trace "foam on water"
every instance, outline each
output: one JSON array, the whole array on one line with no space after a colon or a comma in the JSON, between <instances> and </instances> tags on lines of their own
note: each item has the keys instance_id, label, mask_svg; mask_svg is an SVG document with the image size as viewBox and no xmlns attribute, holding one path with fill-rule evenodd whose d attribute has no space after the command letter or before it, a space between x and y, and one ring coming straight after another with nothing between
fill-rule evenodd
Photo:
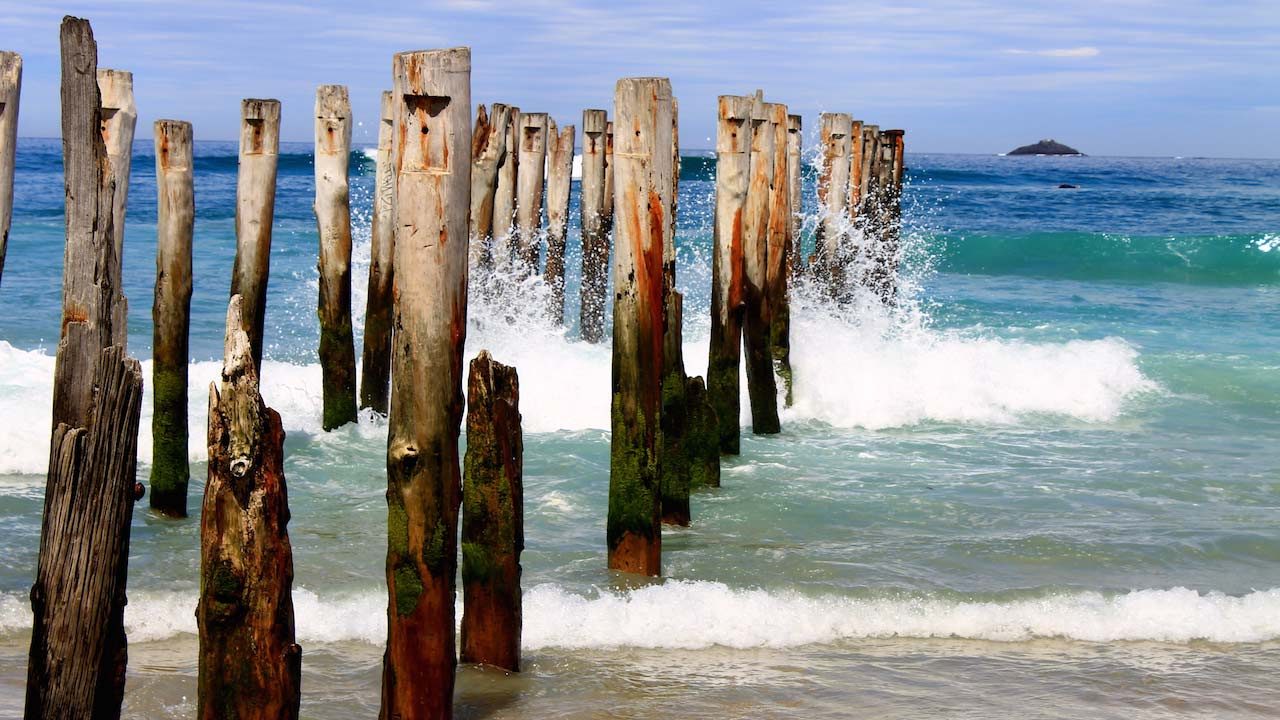
<instances>
[{"instance_id":1,"label":"foam on water","mask_svg":"<svg viewBox=\"0 0 1280 720\"><path fill-rule=\"evenodd\" d=\"M734 588L715 582L672 581L624 593L602 592L585 596L548 583L526 591L523 602L523 646L527 651L548 648L577 649L644 648L702 649L717 646L737 648L777 648L829 644L865 638L950 638L1007 642L1052 638L1086 642L1126 641L1252 643L1280 640L1280 587L1238 597L1183 588L1137 590L1124 593L1057 592L997 601L953 599L924 595L853 597L836 595L808 596L791 591ZM384 643L386 596L381 589L323 597L304 587L294 591L298 641L305 644L355 641L378 645ZM126 610L126 626L131 642L148 642L196 632L194 594L134 591ZM26 599L16 594L0 594L0 638L30 630L30 616Z\"/></svg>"}]
</instances>

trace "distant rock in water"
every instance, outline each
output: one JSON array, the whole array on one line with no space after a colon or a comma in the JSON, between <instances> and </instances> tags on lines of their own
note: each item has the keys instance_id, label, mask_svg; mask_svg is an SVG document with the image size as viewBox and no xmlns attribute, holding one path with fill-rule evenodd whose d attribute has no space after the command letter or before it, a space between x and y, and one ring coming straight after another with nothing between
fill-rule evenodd
<instances>
[{"instance_id":1,"label":"distant rock in water","mask_svg":"<svg viewBox=\"0 0 1280 720\"><path fill-rule=\"evenodd\" d=\"M1022 146L1011 151L1006 154L1010 156L1021 155L1084 155L1080 151L1050 139L1046 139L1034 144Z\"/></svg>"},{"instance_id":2,"label":"distant rock in water","mask_svg":"<svg viewBox=\"0 0 1280 720\"><path fill-rule=\"evenodd\" d=\"M1062 183L1058 185L1058 189L1078 189L1078 185L1066 183Z\"/></svg>"}]
</instances>

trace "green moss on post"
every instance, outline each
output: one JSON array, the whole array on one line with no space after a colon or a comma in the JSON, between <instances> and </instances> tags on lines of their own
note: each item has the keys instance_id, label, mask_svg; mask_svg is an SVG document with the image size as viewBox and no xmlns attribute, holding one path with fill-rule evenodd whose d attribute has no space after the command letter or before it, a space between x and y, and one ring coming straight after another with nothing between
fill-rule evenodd
<instances>
[{"instance_id":1,"label":"green moss on post","mask_svg":"<svg viewBox=\"0 0 1280 720\"><path fill-rule=\"evenodd\" d=\"M162 367L159 358L154 361L152 378L154 403L152 427L153 447L153 460L150 477L150 506L159 513L176 517L185 517L189 482L187 412L188 401L187 390L188 378L187 363L183 362L175 367Z\"/></svg>"},{"instance_id":2,"label":"green moss on post","mask_svg":"<svg viewBox=\"0 0 1280 720\"><path fill-rule=\"evenodd\" d=\"M666 327L664 337L664 364L666 368L663 380L661 418L662 441L659 468L660 477L661 515L663 523L687 527L690 521L689 493L690 489L690 468L686 445L686 436L688 429L688 410L686 400L686 377L682 356L682 296L671 287L674 281L674 261L669 266L669 273L666 309Z\"/></svg>"},{"instance_id":3,"label":"green moss on post","mask_svg":"<svg viewBox=\"0 0 1280 720\"><path fill-rule=\"evenodd\" d=\"M719 426L715 409L701 377L691 377L686 382L685 401L688 413L685 448L689 464L689 488L720 487L720 467Z\"/></svg>"}]
</instances>

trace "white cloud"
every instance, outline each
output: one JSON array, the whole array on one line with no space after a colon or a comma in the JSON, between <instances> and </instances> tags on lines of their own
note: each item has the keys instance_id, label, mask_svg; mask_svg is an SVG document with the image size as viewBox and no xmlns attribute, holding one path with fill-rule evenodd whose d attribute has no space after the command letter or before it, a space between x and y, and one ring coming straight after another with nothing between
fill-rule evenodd
<instances>
[{"instance_id":1,"label":"white cloud","mask_svg":"<svg viewBox=\"0 0 1280 720\"><path fill-rule=\"evenodd\" d=\"M1091 46L1081 46L1072 48L1059 48L1036 50L1012 49L1005 51L1009 54L1020 55L1032 55L1044 57L1065 58L1088 58L1100 56L1101 52L1098 48Z\"/></svg>"}]
</instances>

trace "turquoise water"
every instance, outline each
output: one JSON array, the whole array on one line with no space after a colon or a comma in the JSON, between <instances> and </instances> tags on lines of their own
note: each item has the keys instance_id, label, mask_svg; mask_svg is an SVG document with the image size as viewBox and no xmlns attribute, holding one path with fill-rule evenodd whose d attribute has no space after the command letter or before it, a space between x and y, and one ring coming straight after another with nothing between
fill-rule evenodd
<instances>
[{"instance_id":1,"label":"turquoise water","mask_svg":"<svg viewBox=\"0 0 1280 720\"><path fill-rule=\"evenodd\" d=\"M908 155L906 298L892 313L864 300L834 309L799 287L792 330L797 404L784 412L782 436L744 439L742 456L724 460L724 487L693 497L694 524L664 536L664 581L612 577L603 567L608 474L609 354L576 339L576 209L570 237L569 328L548 328L539 317L539 283L473 287L467 354L486 348L520 370L526 438L525 672L515 677L468 668L461 672L457 703L461 717L651 717L664 713L715 717L1280 716L1280 501L1280 162L1196 159L1040 158ZM374 417L327 435L320 431L314 220L309 146L286 146L280 167L263 392L285 421L305 717L343 718L376 714L385 610L385 425ZM53 141L23 140L19 150L15 221L0 301L0 580L0 717L20 712L30 622L26 600L37 554L62 253L60 147ZM172 521L150 515L143 504L134 514L129 583L130 672L126 716L188 717L194 712L198 520ZM192 328L192 503L202 490L206 385L216 376L234 240L235 147L200 142L196 162L198 212ZM695 151L684 162L679 209L680 284L686 295L685 353L691 374L705 369L713 164ZM152 151L136 146L124 259L133 355L149 358L155 210ZM363 309L373 166L361 151L353 164L357 316ZM140 445L144 483L150 451L148 405Z\"/></svg>"}]
</instances>

